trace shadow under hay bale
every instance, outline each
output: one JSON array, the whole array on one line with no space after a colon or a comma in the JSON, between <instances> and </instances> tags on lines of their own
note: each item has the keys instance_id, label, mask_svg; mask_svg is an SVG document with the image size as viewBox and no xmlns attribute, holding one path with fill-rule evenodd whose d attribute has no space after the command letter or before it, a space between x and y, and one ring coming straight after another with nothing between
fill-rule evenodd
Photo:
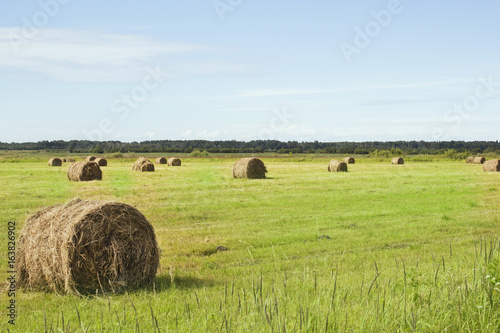
<instances>
[{"instance_id":1,"label":"shadow under hay bale","mask_svg":"<svg viewBox=\"0 0 500 333\"><path fill-rule=\"evenodd\" d=\"M141 158L140 158L133 164L132 169L133 171L146 172L154 172L155 170L154 164L148 159L143 157Z\"/></svg>"},{"instance_id":2,"label":"shadow under hay bale","mask_svg":"<svg viewBox=\"0 0 500 333\"><path fill-rule=\"evenodd\" d=\"M393 157L391 163L395 165L400 165L404 164L404 159L401 157Z\"/></svg>"},{"instance_id":3,"label":"shadow under hay bale","mask_svg":"<svg viewBox=\"0 0 500 333\"><path fill-rule=\"evenodd\" d=\"M93 161L95 162L100 166L107 166L107 164L108 164L106 159L104 158L97 158Z\"/></svg>"},{"instance_id":4,"label":"shadow under hay bale","mask_svg":"<svg viewBox=\"0 0 500 333\"><path fill-rule=\"evenodd\" d=\"M164 157L158 157L157 159L156 157L155 163L158 164L167 164L167 159Z\"/></svg>"},{"instance_id":5,"label":"shadow under hay bale","mask_svg":"<svg viewBox=\"0 0 500 333\"><path fill-rule=\"evenodd\" d=\"M355 164L355 159L352 157L345 157L343 161L344 162L347 164Z\"/></svg>"},{"instance_id":6,"label":"shadow under hay bale","mask_svg":"<svg viewBox=\"0 0 500 333\"><path fill-rule=\"evenodd\" d=\"M483 171L488 172L500 172L500 160L496 159L492 159L494 160L489 160L484 163L483 166Z\"/></svg>"},{"instance_id":7,"label":"shadow under hay bale","mask_svg":"<svg viewBox=\"0 0 500 333\"><path fill-rule=\"evenodd\" d=\"M58 166L62 166L62 160L58 158L51 158L50 160L49 158L48 165L52 167Z\"/></svg>"},{"instance_id":8,"label":"shadow under hay bale","mask_svg":"<svg viewBox=\"0 0 500 333\"><path fill-rule=\"evenodd\" d=\"M44 290L71 293L94 293L98 290L103 291L120 291L148 284L154 280L159 263L159 252L153 227L149 223L141 212L129 205L115 202L85 201L75 199L65 204L57 205L40 210L28 219L21 233L16 260L17 270L18 286L30 290Z\"/></svg>"},{"instance_id":9,"label":"shadow under hay bale","mask_svg":"<svg viewBox=\"0 0 500 333\"><path fill-rule=\"evenodd\" d=\"M482 164L486 162L486 159L483 157L478 156L480 157L475 157L474 160L474 164Z\"/></svg>"},{"instance_id":10,"label":"shadow under hay bale","mask_svg":"<svg viewBox=\"0 0 500 333\"><path fill-rule=\"evenodd\" d=\"M168 166L181 166L181 160L178 158L169 158L168 161Z\"/></svg>"},{"instance_id":11,"label":"shadow under hay bale","mask_svg":"<svg viewBox=\"0 0 500 333\"><path fill-rule=\"evenodd\" d=\"M466 158L466 163L469 164L473 164L474 162L474 157L472 156L470 156Z\"/></svg>"},{"instance_id":12,"label":"shadow under hay bale","mask_svg":"<svg viewBox=\"0 0 500 333\"><path fill-rule=\"evenodd\" d=\"M75 161L75 159L70 158L66 161L69 163L74 163Z\"/></svg>"},{"instance_id":13,"label":"shadow under hay bale","mask_svg":"<svg viewBox=\"0 0 500 333\"><path fill-rule=\"evenodd\" d=\"M335 160L331 160L328 165L328 168L327 168L329 172L346 172L348 171L348 167L346 162Z\"/></svg>"},{"instance_id":14,"label":"shadow under hay bale","mask_svg":"<svg viewBox=\"0 0 500 333\"><path fill-rule=\"evenodd\" d=\"M85 160L86 161L95 161L97 157L93 156L87 156Z\"/></svg>"},{"instance_id":15,"label":"shadow under hay bale","mask_svg":"<svg viewBox=\"0 0 500 333\"><path fill-rule=\"evenodd\" d=\"M67 173L68 179L72 181L85 181L102 180L102 172L99 166L96 162L81 161L73 163L69 167Z\"/></svg>"},{"instance_id":16,"label":"shadow under hay bale","mask_svg":"<svg viewBox=\"0 0 500 333\"><path fill-rule=\"evenodd\" d=\"M233 166L233 178L263 179L266 178L267 169L264 164L260 159L256 158L244 158L237 161Z\"/></svg>"}]
</instances>

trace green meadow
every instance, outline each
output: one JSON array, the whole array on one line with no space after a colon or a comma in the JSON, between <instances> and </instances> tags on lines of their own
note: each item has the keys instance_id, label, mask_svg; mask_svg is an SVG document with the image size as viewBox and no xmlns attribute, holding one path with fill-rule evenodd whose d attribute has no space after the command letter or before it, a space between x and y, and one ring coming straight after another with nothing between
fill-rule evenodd
<instances>
[{"instance_id":1,"label":"green meadow","mask_svg":"<svg viewBox=\"0 0 500 333\"><path fill-rule=\"evenodd\" d=\"M266 180L232 179L232 166L238 158L182 158L182 167L157 166L154 173L131 172L132 158L109 158L101 181L77 183L66 180L67 162L61 167L48 167L46 158L21 156L0 157L0 193L2 229L0 236L3 251L7 253L7 222L15 220L17 237L27 217L43 207L77 198L126 202L140 210L154 227L161 252L160 267L154 285L120 294L96 294L81 296L17 290L15 299L17 314L15 327L7 322L7 254L0 256L2 279L0 302L3 313L0 326L4 332L371 332L500 332L500 173L484 173L481 165L468 165L463 161L428 158L408 158L405 165L390 165L390 159L358 158L347 173L327 173L328 158L298 157L283 158L263 157L269 173ZM226 247L228 251L217 251L218 246Z\"/></svg>"}]
</instances>

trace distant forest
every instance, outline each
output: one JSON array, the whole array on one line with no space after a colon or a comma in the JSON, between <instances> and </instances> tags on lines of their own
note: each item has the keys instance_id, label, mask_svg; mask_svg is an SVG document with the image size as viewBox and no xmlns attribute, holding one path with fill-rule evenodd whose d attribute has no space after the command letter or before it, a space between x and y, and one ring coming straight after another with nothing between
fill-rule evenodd
<instances>
[{"instance_id":1,"label":"distant forest","mask_svg":"<svg viewBox=\"0 0 500 333\"><path fill-rule=\"evenodd\" d=\"M383 155L389 153L402 153L410 155L427 154L444 154L452 149L455 153L468 154L478 154L489 153L500 155L500 143L496 141L450 141L434 142L418 141L358 142L304 142L292 141L284 142L275 140L235 141L179 140L168 140L133 142L128 143L117 141L91 141L79 140L65 141L59 140L57 141L47 141L16 143L6 143L0 142L0 150L68 151L70 153L149 153L155 152L176 153L190 153L198 151L216 154L237 153L258 153L297 154L303 153L314 154L360 154Z\"/></svg>"}]
</instances>

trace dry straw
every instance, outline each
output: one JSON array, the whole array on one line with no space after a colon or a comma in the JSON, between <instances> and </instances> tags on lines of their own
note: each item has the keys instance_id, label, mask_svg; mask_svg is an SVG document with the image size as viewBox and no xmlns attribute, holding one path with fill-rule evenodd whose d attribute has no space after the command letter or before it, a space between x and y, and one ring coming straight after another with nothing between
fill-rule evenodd
<instances>
[{"instance_id":1,"label":"dry straw","mask_svg":"<svg viewBox=\"0 0 500 333\"><path fill-rule=\"evenodd\" d=\"M57 166L62 166L62 160L58 158L51 158L50 160L49 158L48 165L52 167Z\"/></svg>"},{"instance_id":2,"label":"dry straw","mask_svg":"<svg viewBox=\"0 0 500 333\"><path fill-rule=\"evenodd\" d=\"M348 167L347 163L342 161L336 160L331 160L328 165L328 171L331 172L346 172L348 171Z\"/></svg>"},{"instance_id":3,"label":"dry straw","mask_svg":"<svg viewBox=\"0 0 500 333\"><path fill-rule=\"evenodd\" d=\"M473 164L474 162L474 157L472 156L470 156L466 158L466 163L469 164Z\"/></svg>"},{"instance_id":4,"label":"dry straw","mask_svg":"<svg viewBox=\"0 0 500 333\"><path fill-rule=\"evenodd\" d=\"M256 158L244 158L239 160L234 164L233 169L233 178L241 178L258 179L262 179L266 178L267 169L264 164L260 159Z\"/></svg>"},{"instance_id":5,"label":"dry straw","mask_svg":"<svg viewBox=\"0 0 500 333\"><path fill-rule=\"evenodd\" d=\"M154 164L151 161L144 157L141 157L133 164L132 169L133 171L148 172L154 172L155 170Z\"/></svg>"},{"instance_id":6,"label":"dry straw","mask_svg":"<svg viewBox=\"0 0 500 333\"><path fill-rule=\"evenodd\" d=\"M25 289L72 293L94 293L98 290L103 291L120 291L148 284L153 281L159 264L159 252L153 227L149 223L141 212L129 205L121 203L96 201L85 201L74 199L65 204L57 205L40 210L27 220L19 238L19 246L16 259L18 286Z\"/></svg>"},{"instance_id":7,"label":"dry straw","mask_svg":"<svg viewBox=\"0 0 500 333\"><path fill-rule=\"evenodd\" d=\"M104 158L96 158L94 161L100 166L107 166L107 164L108 164L106 159Z\"/></svg>"},{"instance_id":8,"label":"dry straw","mask_svg":"<svg viewBox=\"0 0 500 333\"><path fill-rule=\"evenodd\" d=\"M397 165L404 164L404 159L401 157L393 157L391 163Z\"/></svg>"},{"instance_id":9,"label":"dry straw","mask_svg":"<svg viewBox=\"0 0 500 333\"><path fill-rule=\"evenodd\" d=\"M92 156L87 156L85 160L88 161L96 161L94 160L98 157Z\"/></svg>"},{"instance_id":10,"label":"dry straw","mask_svg":"<svg viewBox=\"0 0 500 333\"><path fill-rule=\"evenodd\" d=\"M98 164L95 162L80 161L74 163L69 166L67 173L68 179L74 181L85 181L102 180L102 172Z\"/></svg>"},{"instance_id":11,"label":"dry straw","mask_svg":"<svg viewBox=\"0 0 500 333\"><path fill-rule=\"evenodd\" d=\"M168 166L181 166L181 160L178 158L169 158L168 161Z\"/></svg>"},{"instance_id":12,"label":"dry straw","mask_svg":"<svg viewBox=\"0 0 500 333\"><path fill-rule=\"evenodd\" d=\"M352 157L345 157L343 161L347 164L355 164L355 159Z\"/></svg>"},{"instance_id":13,"label":"dry straw","mask_svg":"<svg viewBox=\"0 0 500 333\"><path fill-rule=\"evenodd\" d=\"M69 163L74 163L75 161L75 159L71 158L70 158L66 161Z\"/></svg>"},{"instance_id":14,"label":"dry straw","mask_svg":"<svg viewBox=\"0 0 500 333\"><path fill-rule=\"evenodd\" d=\"M477 164L482 164L486 162L486 159L483 157L479 156L474 158L474 163Z\"/></svg>"},{"instance_id":15,"label":"dry straw","mask_svg":"<svg viewBox=\"0 0 500 333\"><path fill-rule=\"evenodd\" d=\"M167 164L167 159L164 157L158 157L157 159L156 157L155 163L158 164Z\"/></svg>"},{"instance_id":16,"label":"dry straw","mask_svg":"<svg viewBox=\"0 0 500 333\"><path fill-rule=\"evenodd\" d=\"M483 169L486 173L486 171L491 172L500 172L500 160L496 159L486 161L483 165Z\"/></svg>"}]
</instances>

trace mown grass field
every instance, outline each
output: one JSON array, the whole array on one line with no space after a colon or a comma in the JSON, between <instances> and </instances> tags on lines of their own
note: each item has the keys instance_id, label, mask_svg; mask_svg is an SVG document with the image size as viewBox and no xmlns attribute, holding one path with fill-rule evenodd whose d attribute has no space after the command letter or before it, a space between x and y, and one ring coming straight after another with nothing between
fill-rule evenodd
<instances>
[{"instance_id":1,"label":"mown grass field","mask_svg":"<svg viewBox=\"0 0 500 333\"><path fill-rule=\"evenodd\" d=\"M326 173L328 159L263 159L268 169L268 180L231 179L232 165L236 159L184 158L182 167L157 166L154 173L131 172L132 159L110 159L107 167L103 167L103 181L83 183L69 182L66 177L67 163L60 167L48 167L45 160L16 158L0 164L0 199L3 230L0 235L3 244L7 243L7 221L16 220L19 234L26 218L41 207L64 202L72 198L111 200L132 204L142 212L154 227L162 253L161 264L154 286L123 294L76 296L38 292L18 291L16 295L17 315L16 327L9 325L5 314L0 324L3 331L24 332L200 332L379 332L414 331L421 332L500 331L500 257L498 252L500 225L500 173L484 173L481 166L442 160L419 162L408 160L403 166L394 166L384 159L360 159L345 173ZM4 281L0 303L4 310L8 304ZM4 254L0 257L1 271L6 271L7 259ZM228 251L216 251L217 246L226 246Z\"/></svg>"}]
</instances>

